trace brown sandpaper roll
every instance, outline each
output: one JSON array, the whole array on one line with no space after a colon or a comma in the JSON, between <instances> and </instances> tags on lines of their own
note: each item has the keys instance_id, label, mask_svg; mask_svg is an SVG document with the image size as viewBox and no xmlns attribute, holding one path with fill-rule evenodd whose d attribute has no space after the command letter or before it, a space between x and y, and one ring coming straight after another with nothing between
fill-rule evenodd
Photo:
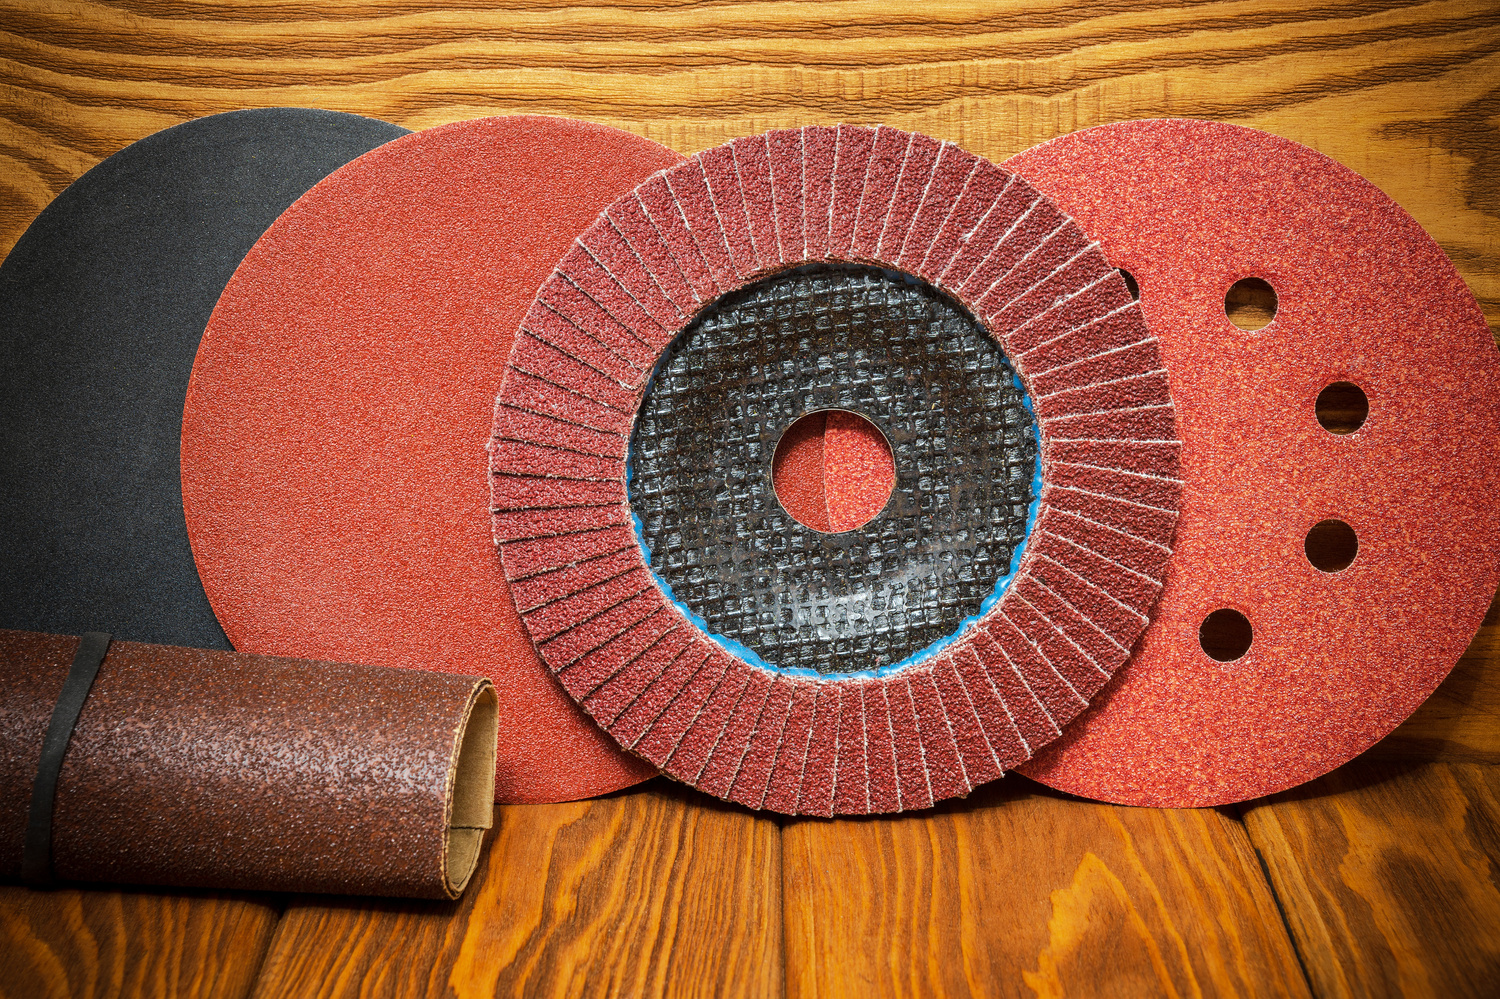
<instances>
[{"instance_id":1,"label":"brown sandpaper roll","mask_svg":"<svg viewBox=\"0 0 1500 999\"><path fill-rule=\"evenodd\" d=\"M110 644L62 755L51 815L51 875L60 880L439 898L457 898L477 865L483 833L492 822L497 703L491 681L476 677L124 642ZM0 877L21 876L32 797L47 731L80 639L0 630Z\"/></svg>"}]
</instances>

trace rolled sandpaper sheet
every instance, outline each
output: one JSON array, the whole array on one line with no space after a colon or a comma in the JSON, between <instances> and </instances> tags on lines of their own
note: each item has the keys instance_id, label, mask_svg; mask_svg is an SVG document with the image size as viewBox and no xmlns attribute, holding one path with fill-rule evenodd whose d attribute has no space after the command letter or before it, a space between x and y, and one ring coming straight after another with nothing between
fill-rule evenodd
<instances>
[{"instance_id":1,"label":"rolled sandpaper sheet","mask_svg":"<svg viewBox=\"0 0 1500 999\"><path fill-rule=\"evenodd\" d=\"M51 875L62 880L452 899L462 892L477 864L483 833L492 823L497 701L490 680L469 676L121 642L110 643L63 754L51 816ZM21 876L29 814L46 735L80 641L76 638L0 630L0 877Z\"/></svg>"},{"instance_id":2,"label":"rolled sandpaper sheet","mask_svg":"<svg viewBox=\"0 0 1500 999\"><path fill-rule=\"evenodd\" d=\"M183 521L179 476L179 441L183 403L193 359L213 306L246 252L279 215L318 180L359 155L409 132L385 121L310 108L265 108L210 115L155 133L110 156L68 187L32 223L0 267L0 557L0 627L66 633L102 628L124 639L223 649L230 647L199 582Z\"/></svg>"}]
</instances>

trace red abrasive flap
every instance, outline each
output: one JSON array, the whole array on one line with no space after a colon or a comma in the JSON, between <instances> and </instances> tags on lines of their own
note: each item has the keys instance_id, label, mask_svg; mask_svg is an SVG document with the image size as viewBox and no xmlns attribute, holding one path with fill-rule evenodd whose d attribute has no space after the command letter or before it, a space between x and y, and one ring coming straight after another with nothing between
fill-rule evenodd
<instances>
[{"instance_id":1,"label":"red abrasive flap","mask_svg":"<svg viewBox=\"0 0 1500 999\"><path fill-rule=\"evenodd\" d=\"M1058 203L1138 282L1140 300L1168 371L1182 446L1183 498L1174 554L1154 617L1130 663L1059 739L1021 770L1071 793L1117 802L1161 806L1212 805L1260 796L1310 780L1355 756L1398 725L1444 678L1471 639L1500 580L1500 525L1493 506L1500 491L1500 356L1477 303L1442 251L1398 205L1349 169L1298 143L1241 127L1197 121L1152 119L1087 129L1021 153L1006 164ZM1248 277L1268 281L1277 296L1274 321L1253 333L1226 318L1226 292ZM1211 612L1237 610L1250 622L1249 650L1232 661L1215 661L1200 642L1200 628ZM1303 543L1314 526L1331 519L1348 524L1358 549L1349 567L1326 572L1312 565ZM1330 385L1368 403L1368 415L1353 432L1331 433L1319 420L1317 399Z\"/></svg>"},{"instance_id":2,"label":"red abrasive flap","mask_svg":"<svg viewBox=\"0 0 1500 999\"><path fill-rule=\"evenodd\" d=\"M1082 230L1025 182L953 146L899 129L844 127L773 131L699 153L616 202L562 257L523 319L496 406L492 446L493 526L525 627L564 686L617 741L679 780L752 807L822 815L922 808L991 780L1053 738L1122 663L1142 630L1171 548L1177 501L1173 410L1154 345L1123 280ZM1044 468L1038 518L1013 583L986 613L943 650L892 673L833 678L762 669L727 651L681 613L654 582L633 530L625 474L632 422L659 356L703 307L767 274L810 261L854 261L908 271L952 296L980 320L1010 358L1034 397ZM790 458L804 473L800 497L842 518L849 510L825 499L829 460L857 497L886 486L861 442L827 419L821 441L803 441Z\"/></svg>"},{"instance_id":3,"label":"red abrasive flap","mask_svg":"<svg viewBox=\"0 0 1500 999\"><path fill-rule=\"evenodd\" d=\"M569 800L616 790L652 775L650 766L621 752L568 698L540 662L516 613L489 530L485 432L517 327L554 263L611 202L682 157L653 142L607 127L556 118L526 116L465 121L405 137L362 157L328 177L289 209L248 254L215 309L193 371L181 436L183 493L193 553L213 608L240 651L481 674L495 679L501 718L496 797L503 802ZM560 354L560 370L578 362Z\"/></svg>"}]
</instances>

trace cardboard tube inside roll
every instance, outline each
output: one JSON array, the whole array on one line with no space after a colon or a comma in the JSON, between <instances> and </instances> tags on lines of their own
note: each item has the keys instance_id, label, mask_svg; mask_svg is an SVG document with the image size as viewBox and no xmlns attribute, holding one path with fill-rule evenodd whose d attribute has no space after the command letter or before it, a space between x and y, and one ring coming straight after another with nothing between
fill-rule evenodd
<instances>
[{"instance_id":1,"label":"cardboard tube inside roll","mask_svg":"<svg viewBox=\"0 0 1500 999\"><path fill-rule=\"evenodd\" d=\"M437 898L457 898L476 868L484 831L492 822L497 713L493 685L478 677L120 642L111 644L63 756L53 811L52 872L58 880ZM27 818L42 742L79 639L0 630L0 876L19 876Z\"/></svg>"}]
</instances>

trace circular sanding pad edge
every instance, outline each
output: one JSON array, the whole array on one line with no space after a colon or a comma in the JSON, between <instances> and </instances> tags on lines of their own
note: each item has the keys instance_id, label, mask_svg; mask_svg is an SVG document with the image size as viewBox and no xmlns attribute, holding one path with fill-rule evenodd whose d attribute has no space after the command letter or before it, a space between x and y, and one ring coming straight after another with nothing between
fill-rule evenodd
<instances>
[{"instance_id":1,"label":"circular sanding pad edge","mask_svg":"<svg viewBox=\"0 0 1500 999\"><path fill-rule=\"evenodd\" d=\"M183 403L194 355L214 304L247 250L291 203L331 170L408 131L383 121L313 108L266 108L209 115L148 136L103 160L62 192L32 223L0 267L0 521L6 525L0 552L0 627L69 634L103 629L128 640L223 649L230 647L199 582L183 521L177 462Z\"/></svg>"},{"instance_id":2,"label":"circular sanding pad edge","mask_svg":"<svg viewBox=\"0 0 1500 999\"><path fill-rule=\"evenodd\" d=\"M565 801L605 793L645 780L656 771L619 750L567 697L539 660L515 612L489 529L485 434L516 327L554 261L618 196L682 157L657 143L605 126L553 117L517 116L456 122L399 139L334 173L291 208L250 252L215 310L196 363L183 424L182 486L193 550L214 607L236 647L246 651L487 675L495 681L500 717L497 801Z\"/></svg>"}]
</instances>

